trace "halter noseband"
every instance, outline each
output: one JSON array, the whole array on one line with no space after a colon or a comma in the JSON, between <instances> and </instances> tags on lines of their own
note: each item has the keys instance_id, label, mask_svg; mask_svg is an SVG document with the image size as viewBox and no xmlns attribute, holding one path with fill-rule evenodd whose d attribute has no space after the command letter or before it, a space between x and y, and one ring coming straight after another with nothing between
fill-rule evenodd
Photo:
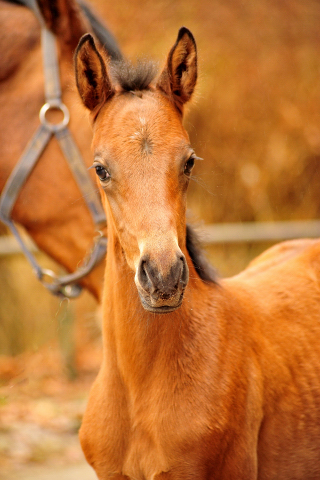
<instances>
[{"instance_id":1,"label":"halter noseband","mask_svg":"<svg viewBox=\"0 0 320 480\"><path fill-rule=\"evenodd\" d=\"M39 117L41 123L13 170L6 183L0 198L0 218L9 228L18 241L23 252L32 266L37 277L50 292L56 295L69 298L76 298L80 293L82 288L77 282L91 272L106 254L107 239L98 229L106 224L106 218L99 199L80 153L73 139L68 126L70 116L68 109L61 99L61 88L59 74L58 58L55 38L52 32L47 29L37 4L36 0L23 0L24 4L33 10L41 25L41 32L45 85L45 96L46 102L40 110ZM58 276L50 270L41 268L35 258L26 245L11 217L13 207L23 186L50 140L54 135L57 139L59 144L78 185L96 226L98 235L86 260L74 273ZM51 109L60 110L63 116L62 122L56 124L50 123L46 117L46 113Z\"/></svg>"}]
</instances>

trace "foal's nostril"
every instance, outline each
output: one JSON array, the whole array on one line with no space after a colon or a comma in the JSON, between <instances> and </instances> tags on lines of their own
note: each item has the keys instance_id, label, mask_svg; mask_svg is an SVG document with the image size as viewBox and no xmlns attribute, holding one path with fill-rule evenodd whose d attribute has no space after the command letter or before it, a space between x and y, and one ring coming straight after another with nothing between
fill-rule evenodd
<instances>
[{"instance_id":1,"label":"foal's nostril","mask_svg":"<svg viewBox=\"0 0 320 480\"><path fill-rule=\"evenodd\" d=\"M138 278L140 283L143 288L147 290L148 289L151 287L151 283L147 272L147 260L142 258L140 262L140 264L138 268Z\"/></svg>"},{"instance_id":2,"label":"foal's nostril","mask_svg":"<svg viewBox=\"0 0 320 480\"><path fill-rule=\"evenodd\" d=\"M183 288L185 288L188 282L189 278L189 271L186 260L184 255L180 256L180 258L182 262L182 272L179 281Z\"/></svg>"},{"instance_id":3,"label":"foal's nostril","mask_svg":"<svg viewBox=\"0 0 320 480\"><path fill-rule=\"evenodd\" d=\"M147 275L145 267L146 263L145 261L142 261L140 267L140 272L139 270L141 283L145 283L147 280Z\"/></svg>"}]
</instances>

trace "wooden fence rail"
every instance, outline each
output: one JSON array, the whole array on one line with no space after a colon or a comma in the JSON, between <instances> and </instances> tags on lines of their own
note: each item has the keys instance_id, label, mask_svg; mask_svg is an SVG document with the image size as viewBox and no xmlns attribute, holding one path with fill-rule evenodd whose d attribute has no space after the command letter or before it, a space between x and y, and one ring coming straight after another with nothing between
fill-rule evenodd
<instances>
[{"instance_id":1,"label":"wooden fence rail","mask_svg":"<svg viewBox=\"0 0 320 480\"><path fill-rule=\"evenodd\" d=\"M202 242L208 244L246 242L277 241L296 238L310 238L320 237L320 220L308 220L304 221L292 221L260 222L231 223L204 225L198 228ZM20 247L13 236L6 235L0 237L0 256L21 253ZM36 252L37 248L31 240L27 237L26 242L31 251Z\"/></svg>"},{"instance_id":2,"label":"wooden fence rail","mask_svg":"<svg viewBox=\"0 0 320 480\"><path fill-rule=\"evenodd\" d=\"M320 220L308 220L306 221L288 221L266 222L227 223L222 224L204 225L202 229L201 238L204 243L209 244L219 243L254 242L268 241L273 242L290 239L299 238L313 238L320 237Z\"/></svg>"}]
</instances>

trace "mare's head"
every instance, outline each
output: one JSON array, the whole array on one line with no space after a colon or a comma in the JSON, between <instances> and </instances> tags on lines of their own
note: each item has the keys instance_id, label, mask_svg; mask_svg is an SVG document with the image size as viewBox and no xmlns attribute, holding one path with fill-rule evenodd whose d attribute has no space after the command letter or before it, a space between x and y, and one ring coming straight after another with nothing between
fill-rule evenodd
<instances>
[{"instance_id":1,"label":"mare's head","mask_svg":"<svg viewBox=\"0 0 320 480\"><path fill-rule=\"evenodd\" d=\"M40 125L39 112L46 101L43 69L40 24L33 12L24 6L22 0L10 0L5 2L0 1L0 103L1 107L0 126L0 193L27 145ZM82 194L70 172L67 162L56 140L52 139L44 150L36 166L24 185L13 210L13 220L25 228L39 247L69 271L74 271L87 254L96 235L96 230ZM121 54L110 34L82 1L80 8L76 0L37 0L45 25L55 36L57 46L62 98L70 113L70 132L88 167L91 163L91 149L92 130L83 114L83 109L73 82L73 55L81 36L91 30L114 58ZM104 268L103 263L80 282L99 299ZM56 111L48 112L50 123ZM58 114L57 122L61 121Z\"/></svg>"},{"instance_id":2,"label":"mare's head","mask_svg":"<svg viewBox=\"0 0 320 480\"><path fill-rule=\"evenodd\" d=\"M181 305L184 291L188 281L188 268L185 256L186 248L186 193L191 173L196 156L190 145L188 136L182 124L183 107L192 95L197 80L197 58L195 41L190 31L183 27L179 32L177 40L169 53L166 66L156 81L153 64L141 64L136 68L123 64L112 65L95 44L91 35L84 36L80 42L75 56L76 78L79 92L84 104L91 112L93 131L94 166L101 185L105 193L105 207L110 227L109 236L135 274L135 281L143 306L149 311L161 313L172 311Z\"/></svg>"}]
</instances>

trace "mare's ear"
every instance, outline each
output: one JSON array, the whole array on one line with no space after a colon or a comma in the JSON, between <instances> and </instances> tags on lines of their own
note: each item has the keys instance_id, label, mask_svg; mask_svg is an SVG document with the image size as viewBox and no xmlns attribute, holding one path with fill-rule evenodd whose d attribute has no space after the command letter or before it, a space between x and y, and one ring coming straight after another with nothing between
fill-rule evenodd
<instances>
[{"instance_id":1,"label":"mare's ear","mask_svg":"<svg viewBox=\"0 0 320 480\"><path fill-rule=\"evenodd\" d=\"M107 70L106 61L95 45L94 39L90 34L86 34L81 39L75 53L75 68L76 82L79 93L83 103L93 114L95 117L103 104L114 92L109 75Z\"/></svg>"},{"instance_id":2,"label":"mare's ear","mask_svg":"<svg viewBox=\"0 0 320 480\"><path fill-rule=\"evenodd\" d=\"M75 0L37 0L38 5L45 22L47 28L53 32L62 46L67 47L72 52L74 51L82 35L91 29L90 28L84 15L82 15L79 5Z\"/></svg>"},{"instance_id":3,"label":"mare's ear","mask_svg":"<svg viewBox=\"0 0 320 480\"><path fill-rule=\"evenodd\" d=\"M197 79L197 52L195 40L191 32L183 26L179 31L176 42L169 53L166 66L161 75L158 82L158 87L168 95L172 97L179 109L182 109L182 105L190 99L195 87Z\"/></svg>"}]
</instances>

